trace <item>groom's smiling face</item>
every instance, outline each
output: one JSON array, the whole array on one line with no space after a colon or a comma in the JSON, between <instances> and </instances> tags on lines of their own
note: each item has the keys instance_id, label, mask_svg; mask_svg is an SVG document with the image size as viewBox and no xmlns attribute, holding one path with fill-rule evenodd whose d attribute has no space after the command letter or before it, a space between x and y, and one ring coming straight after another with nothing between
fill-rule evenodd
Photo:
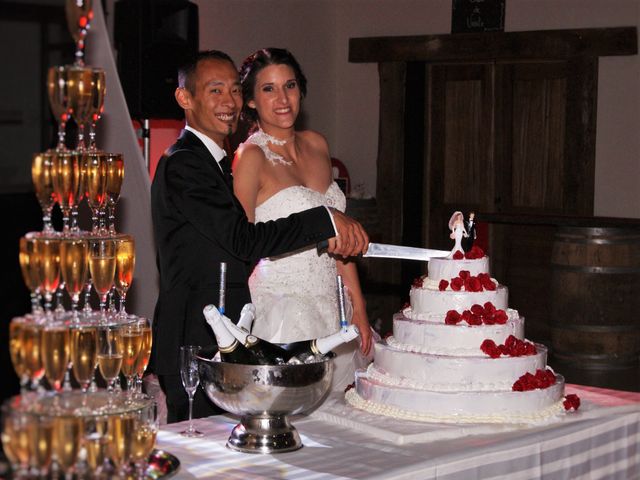
<instances>
[{"instance_id":1,"label":"groom's smiling face","mask_svg":"<svg viewBox=\"0 0 640 480\"><path fill-rule=\"evenodd\" d=\"M236 130L240 111L243 105L241 89L237 72L232 64L228 61L216 59L207 59L199 62L194 75L191 89L181 88L176 93L176 99L185 112L186 119L189 126L203 133L216 142L219 146L223 147L225 138Z\"/></svg>"}]
</instances>

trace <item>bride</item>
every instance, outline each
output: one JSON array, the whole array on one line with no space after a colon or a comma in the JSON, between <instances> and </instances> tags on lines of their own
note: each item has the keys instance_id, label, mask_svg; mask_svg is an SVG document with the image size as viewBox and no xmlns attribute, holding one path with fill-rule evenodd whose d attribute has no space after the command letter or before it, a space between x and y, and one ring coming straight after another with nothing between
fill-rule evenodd
<instances>
[{"instance_id":1,"label":"bride","mask_svg":"<svg viewBox=\"0 0 640 480\"><path fill-rule=\"evenodd\" d=\"M243 62L240 71L244 101L242 116L255 124L254 133L238 148L233 164L234 190L251 222L263 222L287 216L295 212L322 205L344 211L346 204L345 196L333 180L328 144L322 135L313 131L296 131L294 127L306 89L306 79L298 63L291 53L284 49L268 48L256 51ZM336 349L337 356L333 389L343 388L352 382L354 368L366 364L363 355L370 354L372 333L369 324L355 264L345 259L318 254L315 246L292 253L261 260L255 268L249 280L252 300L256 307L256 318L252 333L269 341L283 343L326 336L340 330L336 288L336 274L341 274L351 300L351 322L359 328L361 337L359 354L354 342Z\"/></svg>"}]
</instances>

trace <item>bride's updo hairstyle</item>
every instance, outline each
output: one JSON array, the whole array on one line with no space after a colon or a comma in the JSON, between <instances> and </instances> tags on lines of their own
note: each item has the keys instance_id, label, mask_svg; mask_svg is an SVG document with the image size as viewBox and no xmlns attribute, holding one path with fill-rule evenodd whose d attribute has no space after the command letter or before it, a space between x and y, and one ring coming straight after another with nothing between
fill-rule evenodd
<instances>
[{"instance_id":1,"label":"bride's updo hairstyle","mask_svg":"<svg viewBox=\"0 0 640 480\"><path fill-rule=\"evenodd\" d=\"M306 86L307 80L300 66L295 58L288 50L279 48L265 48L257 51L245 59L240 68L240 78L242 89L244 103L241 115L244 120L254 123L258 121L258 115L255 109L248 107L248 102L254 99L255 84L258 73L264 68L270 65L286 65L292 68L303 99L306 94Z\"/></svg>"}]
</instances>

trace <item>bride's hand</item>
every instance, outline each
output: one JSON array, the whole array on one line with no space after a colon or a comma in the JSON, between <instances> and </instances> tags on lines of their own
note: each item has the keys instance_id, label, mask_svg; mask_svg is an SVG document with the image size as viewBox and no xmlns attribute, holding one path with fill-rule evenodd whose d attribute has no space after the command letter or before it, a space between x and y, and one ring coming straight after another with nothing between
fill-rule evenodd
<instances>
[{"instance_id":1,"label":"bride's hand","mask_svg":"<svg viewBox=\"0 0 640 480\"><path fill-rule=\"evenodd\" d=\"M372 335L371 328L365 312L365 314L354 312L351 323L357 326L359 330L360 334L361 342L361 347L360 347L362 354L366 356L370 353L372 346Z\"/></svg>"},{"instance_id":2,"label":"bride's hand","mask_svg":"<svg viewBox=\"0 0 640 480\"><path fill-rule=\"evenodd\" d=\"M328 252L345 257L354 256L366 253L369 242L369 238L363 227L355 220L334 209L331 210L338 235L336 237L329 239L329 243Z\"/></svg>"}]
</instances>

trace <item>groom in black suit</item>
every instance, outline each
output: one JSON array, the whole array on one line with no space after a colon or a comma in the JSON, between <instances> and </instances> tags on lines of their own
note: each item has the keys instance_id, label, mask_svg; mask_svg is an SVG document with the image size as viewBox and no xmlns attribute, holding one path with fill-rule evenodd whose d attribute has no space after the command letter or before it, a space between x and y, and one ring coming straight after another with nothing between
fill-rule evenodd
<instances>
[{"instance_id":1,"label":"groom in black suit","mask_svg":"<svg viewBox=\"0 0 640 480\"><path fill-rule=\"evenodd\" d=\"M223 148L225 138L235 131L243 103L237 70L232 60L221 51L202 52L179 71L179 85L175 94L177 102L185 110L186 125L177 141L161 158L151 188L152 213L160 279L159 295L154 314L151 365L167 398L168 422L187 419L188 401L179 376L179 346L191 344L206 347L215 345L215 339L202 314L203 307L209 303L217 304L219 297L219 263L227 262L226 315L237 321L242 306L251 300L247 283L253 264L261 258L281 254L329 239L329 252L344 256L367 252L368 236L359 223L336 211L318 207L274 221L254 224L249 222L233 191L230 163ZM219 412L199 389L194 402L194 418Z\"/></svg>"}]
</instances>

